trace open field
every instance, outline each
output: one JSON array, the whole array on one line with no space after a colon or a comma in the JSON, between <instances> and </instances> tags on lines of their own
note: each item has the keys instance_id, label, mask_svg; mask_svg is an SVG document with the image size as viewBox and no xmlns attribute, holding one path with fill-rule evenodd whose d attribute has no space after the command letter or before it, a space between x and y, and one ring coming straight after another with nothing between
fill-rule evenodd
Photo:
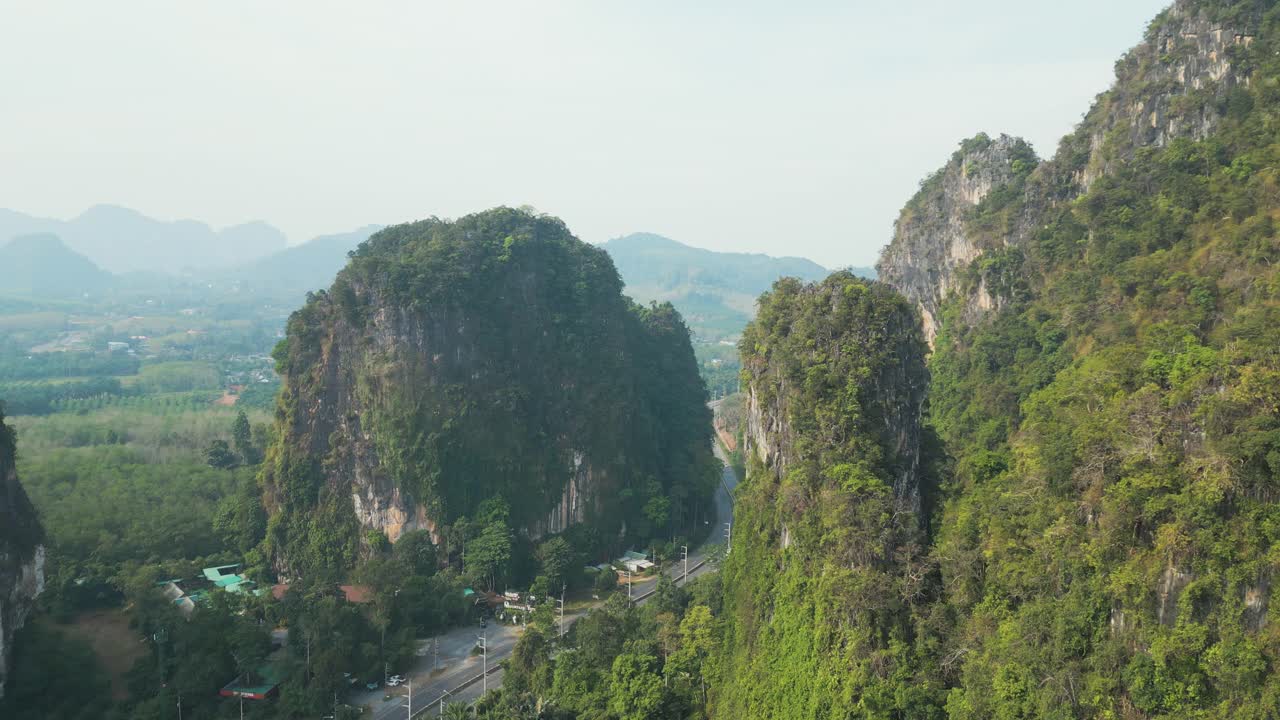
<instances>
[{"instance_id":1,"label":"open field","mask_svg":"<svg viewBox=\"0 0 1280 720\"><path fill-rule=\"evenodd\" d=\"M113 700L122 700L128 696L126 676L136 661L146 654L146 645L130 626L128 617L121 609L110 609L84 613L68 624L56 624L56 628L69 635L80 639L89 644L101 666L109 676Z\"/></svg>"}]
</instances>

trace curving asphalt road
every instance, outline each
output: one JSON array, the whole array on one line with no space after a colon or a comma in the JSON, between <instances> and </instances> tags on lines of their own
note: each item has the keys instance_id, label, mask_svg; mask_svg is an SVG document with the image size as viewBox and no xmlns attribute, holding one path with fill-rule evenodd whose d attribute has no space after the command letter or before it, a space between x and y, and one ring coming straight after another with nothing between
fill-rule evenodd
<instances>
[{"instance_id":1,"label":"curving asphalt road","mask_svg":"<svg viewBox=\"0 0 1280 720\"><path fill-rule=\"evenodd\" d=\"M482 679L482 657L470 655L482 630L472 626L456 629L439 637L439 668L432 670L435 659L433 642L428 641L416 667L405 673L412 681L412 717L431 717L439 712L440 700L470 702L481 696L486 689L500 686L502 679L501 661L510 656L519 637L519 629L500 623L491 623L485 633L489 648L487 677ZM716 442L713 449L723 465L721 483L715 496L716 524L704 545L690 554L688 579L719 569L708 561L710 546L723 543L725 526L733 520L733 493L738 481L721 446ZM353 704L367 707L373 720L395 720L409 717L408 687L378 690L353 699ZM657 577L633 583L632 592L637 604L644 604L656 589ZM679 583L683 581L683 563L677 562L663 571ZM586 614L587 610L565 615L565 624L570 626ZM384 696L387 690L394 694L389 700Z\"/></svg>"}]
</instances>

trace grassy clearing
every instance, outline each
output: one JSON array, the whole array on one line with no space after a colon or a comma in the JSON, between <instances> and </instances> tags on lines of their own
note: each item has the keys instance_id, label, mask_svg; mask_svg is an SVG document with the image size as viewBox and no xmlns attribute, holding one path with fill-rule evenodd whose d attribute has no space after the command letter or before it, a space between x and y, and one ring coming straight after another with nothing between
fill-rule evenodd
<instances>
[{"instance_id":1,"label":"grassy clearing","mask_svg":"<svg viewBox=\"0 0 1280 720\"><path fill-rule=\"evenodd\" d=\"M81 614L70 623L54 625L58 630L84 641L90 646L99 664L109 677L111 685L111 695L114 700L122 700L128 697L127 674L138 660L146 655L147 649L145 642L130 626L129 617L123 610L111 609L94 611Z\"/></svg>"}]
</instances>

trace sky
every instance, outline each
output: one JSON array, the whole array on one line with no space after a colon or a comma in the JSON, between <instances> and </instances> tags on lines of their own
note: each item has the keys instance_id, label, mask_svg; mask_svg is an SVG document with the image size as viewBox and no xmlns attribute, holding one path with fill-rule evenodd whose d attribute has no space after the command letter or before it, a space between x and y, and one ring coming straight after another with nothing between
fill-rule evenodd
<instances>
[{"instance_id":1,"label":"sky","mask_svg":"<svg viewBox=\"0 0 1280 720\"><path fill-rule=\"evenodd\" d=\"M528 205L563 218L578 236L593 243L636 231L656 232L701 248L809 257L829 267L872 264L891 235L893 221L922 178L942 165L961 140L980 131L1024 136L1046 157L1112 80L1114 63L1140 36L1167 0L842 0L683 0L363 1L43 2L0 0L0 207L66 219L97 203L121 204L161 219L197 218L217 227L261 219L282 228L294 242L362 226L461 215L498 205Z\"/></svg>"}]
</instances>

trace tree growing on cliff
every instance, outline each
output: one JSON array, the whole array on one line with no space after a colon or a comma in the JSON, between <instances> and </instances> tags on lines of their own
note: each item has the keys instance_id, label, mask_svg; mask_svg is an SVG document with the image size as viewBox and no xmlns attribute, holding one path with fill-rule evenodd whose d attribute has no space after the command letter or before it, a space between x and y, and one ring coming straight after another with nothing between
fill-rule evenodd
<instances>
[{"instance_id":1,"label":"tree growing on cliff","mask_svg":"<svg viewBox=\"0 0 1280 720\"><path fill-rule=\"evenodd\" d=\"M204 457L207 464L211 467L217 469L229 469L234 467L237 463L237 458L226 441L221 439L214 439L206 449L204 453Z\"/></svg>"},{"instance_id":2,"label":"tree growing on cliff","mask_svg":"<svg viewBox=\"0 0 1280 720\"><path fill-rule=\"evenodd\" d=\"M261 451L254 445L251 426L245 412L241 409L232 423L232 436L235 450L243 464L250 465L255 465L261 462Z\"/></svg>"}]
</instances>

